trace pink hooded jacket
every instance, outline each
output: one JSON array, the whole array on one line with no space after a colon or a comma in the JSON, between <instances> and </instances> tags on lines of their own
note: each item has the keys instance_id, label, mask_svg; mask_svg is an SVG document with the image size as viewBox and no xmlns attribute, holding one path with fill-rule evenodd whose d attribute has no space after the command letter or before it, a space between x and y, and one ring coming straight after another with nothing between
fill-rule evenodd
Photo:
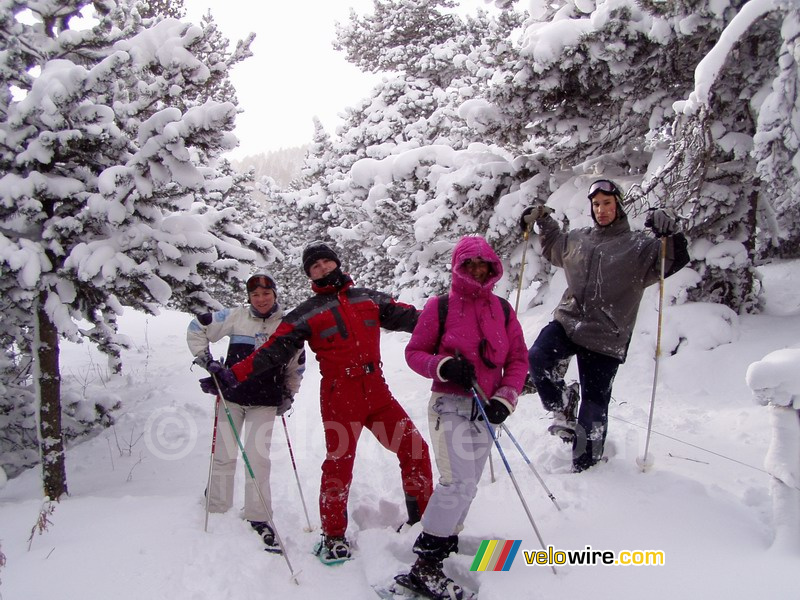
<instances>
[{"instance_id":1,"label":"pink hooded jacket","mask_svg":"<svg viewBox=\"0 0 800 600\"><path fill-rule=\"evenodd\" d=\"M504 272L502 264L494 251L483 237L466 235L455 245L452 257L452 277L447 318L441 344L437 352L436 346L439 332L438 297L432 297L427 301L405 351L407 363L417 373L433 380L432 391L470 396L461 386L444 381L440 374L440 366L458 353L475 367L477 382L488 397L500 399L512 413L528 372L526 345L521 326L512 309L506 326L505 312L500 299L491 291ZM464 267L465 260L479 258L490 264L491 272L485 283L481 284L471 277Z\"/></svg>"}]
</instances>

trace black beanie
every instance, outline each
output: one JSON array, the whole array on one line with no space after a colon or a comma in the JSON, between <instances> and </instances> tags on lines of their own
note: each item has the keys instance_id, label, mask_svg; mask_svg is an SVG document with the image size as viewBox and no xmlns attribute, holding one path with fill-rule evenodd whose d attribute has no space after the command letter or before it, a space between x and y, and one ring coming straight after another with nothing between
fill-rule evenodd
<instances>
[{"instance_id":1,"label":"black beanie","mask_svg":"<svg viewBox=\"0 0 800 600\"><path fill-rule=\"evenodd\" d=\"M309 244L304 250L302 256L303 269L308 277L310 268L317 260L326 258L334 261L337 265L337 267L341 267L341 262L338 256L325 242L316 241Z\"/></svg>"}]
</instances>

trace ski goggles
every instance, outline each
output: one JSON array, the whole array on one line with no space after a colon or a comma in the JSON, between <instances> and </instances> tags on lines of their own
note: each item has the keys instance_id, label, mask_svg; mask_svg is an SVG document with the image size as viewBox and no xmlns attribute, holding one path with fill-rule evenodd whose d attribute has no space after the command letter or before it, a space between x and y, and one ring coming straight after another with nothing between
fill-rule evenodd
<instances>
[{"instance_id":1,"label":"ski goggles","mask_svg":"<svg viewBox=\"0 0 800 600\"><path fill-rule=\"evenodd\" d=\"M622 194L615 184L611 181L602 179L596 181L590 186L588 194L588 199L592 199L597 193L602 192L622 198Z\"/></svg>"},{"instance_id":2,"label":"ski goggles","mask_svg":"<svg viewBox=\"0 0 800 600\"><path fill-rule=\"evenodd\" d=\"M249 293L254 291L259 288L270 289L274 291L276 287L274 282L269 278L265 276L256 276L249 279L246 284L246 288Z\"/></svg>"}]
</instances>

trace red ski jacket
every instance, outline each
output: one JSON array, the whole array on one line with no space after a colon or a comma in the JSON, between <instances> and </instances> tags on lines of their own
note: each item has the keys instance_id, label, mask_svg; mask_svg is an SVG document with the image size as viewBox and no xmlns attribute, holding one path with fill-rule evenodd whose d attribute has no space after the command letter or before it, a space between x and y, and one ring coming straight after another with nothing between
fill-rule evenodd
<instances>
[{"instance_id":1,"label":"red ski jacket","mask_svg":"<svg viewBox=\"0 0 800 600\"><path fill-rule=\"evenodd\" d=\"M375 290L354 287L352 280L348 277L347 283L338 290L332 287L320 288L312 283L312 288L316 294L287 314L271 337L246 358L231 367L238 380L243 381L252 375L287 363L307 341L317 357L323 379L342 376L355 377L381 370L380 343L380 328L396 331L413 332L420 312L413 306L395 301L390 295Z\"/></svg>"}]
</instances>

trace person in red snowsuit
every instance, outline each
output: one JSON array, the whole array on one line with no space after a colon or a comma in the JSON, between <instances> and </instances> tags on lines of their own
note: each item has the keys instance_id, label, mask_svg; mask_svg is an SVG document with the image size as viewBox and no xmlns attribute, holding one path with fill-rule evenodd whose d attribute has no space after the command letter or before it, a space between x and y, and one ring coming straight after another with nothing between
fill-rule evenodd
<instances>
[{"instance_id":1,"label":"person in red snowsuit","mask_svg":"<svg viewBox=\"0 0 800 600\"><path fill-rule=\"evenodd\" d=\"M325 434L327 454L323 463L319 501L323 538L317 549L320 558L327 562L350 558L350 548L345 536L347 525L347 502L358 440L363 427L369 429L382 445L398 456L410 523L418 523L432 493L432 470L427 444L407 414L391 393L383 376L380 349L380 329L413 332L419 313L415 307L395 301L385 293L355 286L350 276L342 271L340 258L326 243L314 242L303 251L303 269L311 280L315 295L302 303L285 317L272 336L249 356L230 368L237 381L229 377L219 378L234 383L288 361L307 342L317 358L321 374L320 405Z\"/></svg>"}]
</instances>

